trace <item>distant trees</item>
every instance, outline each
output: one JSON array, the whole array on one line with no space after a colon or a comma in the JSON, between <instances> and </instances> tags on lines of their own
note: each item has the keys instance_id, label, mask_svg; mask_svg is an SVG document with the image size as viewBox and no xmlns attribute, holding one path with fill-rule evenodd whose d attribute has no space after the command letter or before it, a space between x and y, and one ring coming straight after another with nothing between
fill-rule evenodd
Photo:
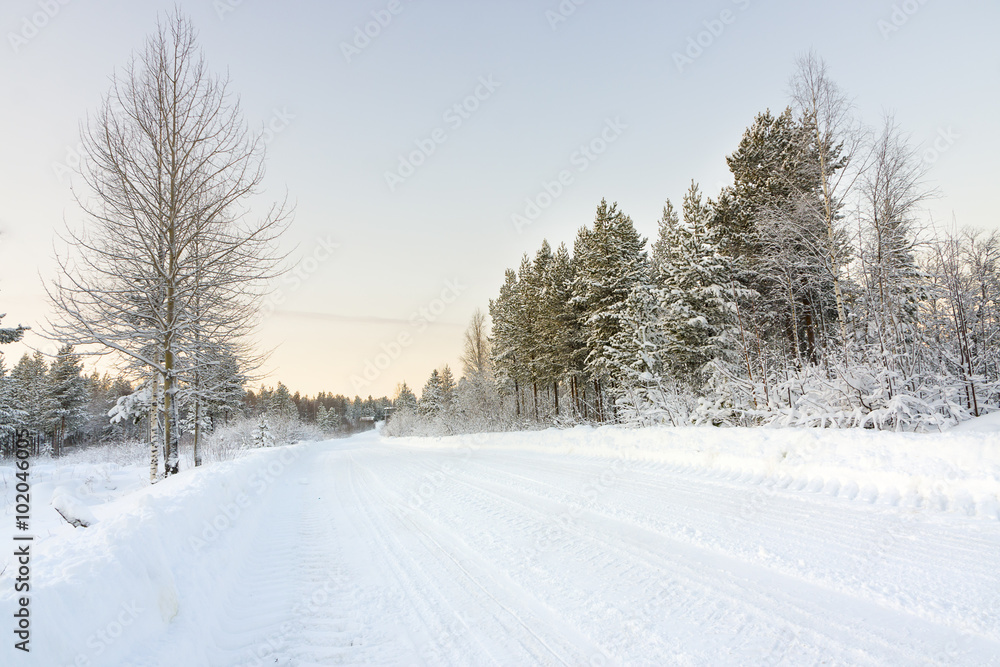
<instances>
[{"instance_id":1,"label":"distant trees","mask_svg":"<svg viewBox=\"0 0 1000 667\"><path fill-rule=\"evenodd\" d=\"M116 76L102 106L82 134L86 154L81 173L89 196L77 199L88 220L82 230L66 230L73 256L59 256L60 276L48 292L59 316L48 332L51 338L131 359L136 378L148 382L155 436L150 456L155 460L157 446L163 449L166 475L177 472L181 409L193 405L196 440L200 433L202 414L232 400L233 379L243 376L256 361L243 343L253 321L265 281L274 275L279 260L273 247L288 218L282 206L275 206L260 220L250 221L243 208L248 197L257 191L263 177L263 144L260 137L249 135L225 80L209 73L197 48L195 31L189 20L176 12L165 19L125 70Z\"/></svg>"},{"instance_id":2,"label":"distant trees","mask_svg":"<svg viewBox=\"0 0 1000 667\"><path fill-rule=\"evenodd\" d=\"M7 370L3 354L0 352L0 437L10 437L14 431L14 423L23 416L14 403L11 394L11 388L7 380ZM0 328L0 346L16 342L22 338L26 328L19 325L16 329ZM5 315L0 315L1 322Z\"/></svg>"},{"instance_id":3,"label":"distant trees","mask_svg":"<svg viewBox=\"0 0 1000 667\"><path fill-rule=\"evenodd\" d=\"M399 385L394 403L394 407L398 410L403 410L416 411L418 402L416 396L409 387L405 381Z\"/></svg>"},{"instance_id":4,"label":"distant trees","mask_svg":"<svg viewBox=\"0 0 1000 667\"><path fill-rule=\"evenodd\" d=\"M157 415L149 411L152 387L148 381L134 386L126 373L84 373L81 357L67 344L50 360L41 353L25 354L9 372L0 354L0 456L8 449L15 428L25 428L38 433L50 454L59 456L69 448L86 448L108 442L146 442ZM246 390L240 376L220 368L219 375L231 383L198 409L194 401L186 400L178 407L178 420L185 445L195 442L196 420L200 415L202 426L200 453L206 450L213 459L225 458L250 447L286 444L296 440L345 435L373 427L375 422L384 420L393 401L385 397L350 398L322 392L313 397L303 396L279 382L276 388L262 386L257 390ZM415 407L416 399L407 387L402 394L409 394Z\"/></svg>"},{"instance_id":5,"label":"distant trees","mask_svg":"<svg viewBox=\"0 0 1000 667\"><path fill-rule=\"evenodd\" d=\"M86 407L89 398L86 378L82 374L82 364L78 355L74 354L72 347L67 345L60 349L48 372L48 390L52 401L51 412L51 420L54 426L53 446L57 453L61 448L68 434L76 432L86 423Z\"/></svg>"},{"instance_id":6,"label":"distant trees","mask_svg":"<svg viewBox=\"0 0 1000 667\"><path fill-rule=\"evenodd\" d=\"M108 412L120 395L131 394L132 388L124 379L112 380L107 374L100 376L96 372L89 376L84 375L80 359L70 346L62 346L50 364L39 351L31 355L25 354L9 373L0 359L0 434L10 434L16 428L26 428L41 434L54 454L59 455L68 444L76 445L97 442L106 437L126 438L131 432L127 425L114 426L109 423Z\"/></svg>"}]
</instances>

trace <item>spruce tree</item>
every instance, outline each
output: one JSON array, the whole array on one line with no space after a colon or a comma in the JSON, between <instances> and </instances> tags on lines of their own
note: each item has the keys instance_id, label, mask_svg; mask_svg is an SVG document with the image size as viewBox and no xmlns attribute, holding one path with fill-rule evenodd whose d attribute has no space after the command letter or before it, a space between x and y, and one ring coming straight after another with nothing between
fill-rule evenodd
<instances>
[{"instance_id":1,"label":"spruce tree","mask_svg":"<svg viewBox=\"0 0 1000 667\"><path fill-rule=\"evenodd\" d=\"M406 410L415 411L417 407L417 397L409 387L405 381L398 387L396 398L394 402L394 406L396 410Z\"/></svg>"},{"instance_id":2,"label":"spruce tree","mask_svg":"<svg viewBox=\"0 0 1000 667\"><path fill-rule=\"evenodd\" d=\"M419 403L420 411L426 415L435 415L439 414L443 407L443 396L441 376L438 370L434 369L423 388Z\"/></svg>"},{"instance_id":3,"label":"spruce tree","mask_svg":"<svg viewBox=\"0 0 1000 667\"><path fill-rule=\"evenodd\" d=\"M446 364L440 372L440 384L442 409L448 410L452 407L455 399L456 384L450 367Z\"/></svg>"},{"instance_id":4,"label":"spruce tree","mask_svg":"<svg viewBox=\"0 0 1000 667\"><path fill-rule=\"evenodd\" d=\"M53 445L55 452L59 453L67 438L81 428L86 420L86 407L89 399L86 380L82 373L82 364L78 355L74 354L72 346L66 345L60 349L49 370L48 386L51 398L56 402L53 414Z\"/></svg>"},{"instance_id":5,"label":"spruce tree","mask_svg":"<svg viewBox=\"0 0 1000 667\"><path fill-rule=\"evenodd\" d=\"M48 374L48 366L41 352L36 352L32 355L25 354L11 372L9 378L11 385L10 399L13 404L23 412L23 416L16 425L39 432L51 435L54 430L55 421L58 404L52 396Z\"/></svg>"}]
</instances>

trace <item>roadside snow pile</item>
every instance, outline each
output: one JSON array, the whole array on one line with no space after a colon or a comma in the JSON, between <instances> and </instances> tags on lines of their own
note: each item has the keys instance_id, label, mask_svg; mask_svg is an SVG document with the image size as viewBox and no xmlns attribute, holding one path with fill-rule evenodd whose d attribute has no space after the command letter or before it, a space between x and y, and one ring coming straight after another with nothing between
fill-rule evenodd
<instances>
[{"instance_id":1,"label":"roadside snow pile","mask_svg":"<svg viewBox=\"0 0 1000 667\"><path fill-rule=\"evenodd\" d=\"M963 422L950 429L949 433L996 433L1000 434L1000 411L995 413Z\"/></svg>"},{"instance_id":2,"label":"roadside snow pile","mask_svg":"<svg viewBox=\"0 0 1000 667\"><path fill-rule=\"evenodd\" d=\"M763 428L754 429L705 427L629 429L618 427L580 427L563 431L555 429L515 434L481 434L439 438L399 438L391 442L415 448L452 449L469 452L485 447L622 459L643 465L782 489L813 492L856 501L951 512L994 519L1000 518L1000 422L992 416L968 422L966 428L935 434L892 433L857 429Z\"/></svg>"},{"instance_id":3,"label":"roadside snow pile","mask_svg":"<svg viewBox=\"0 0 1000 667\"><path fill-rule=\"evenodd\" d=\"M90 511L89 508L78 499L67 488L60 488L53 495L51 504L58 514L71 525L75 527L88 527L96 523L97 520Z\"/></svg>"},{"instance_id":4,"label":"roadside snow pile","mask_svg":"<svg viewBox=\"0 0 1000 667\"><path fill-rule=\"evenodd\" d=\"M117 640L126 628L131 638L161 636L179 610L179 589L211 591L213 582L201 562L203 548L214 541L238 539L241 512L273 491L273 483L295 457L293 446L257 452L236 460L182 473L151 486L148 481L148 466L123 468L109 464L60 466L57 462L32 465L31 522L31 607L39 612L32 616L31 665L119 664L131 646L118 646ZM3 524L0 534L10 545L14 527L14 468L0 466L0 475L6 482ZM0 607L8 610L14 608L16 568L9 553L0 558ZM58 517L57 509L67 513L67 518L87 519L94 526L76 529ZM209 604L212 600L194 599L192 604ZM7 664L4 652L0 650L0 664Z\"/></svg>"},{"instance_id":5,"label":"roadside snow pile","mask_svg":"<svg viewBox=\"0 0 1000 667\"><path fill-rule=\"evenodd\" d=\"M149 486L149 465L121 465L113 463L81 463L69 462L65 459L40 459L32 461L30 482L31 532L37 539L73 531L72 527L58 515L58 509L78 514L81 519L95 519L91 513L97 508L115 499ZM16 502L16 469L7 460L0 464L0 517L2 535L13 528Z\"/></svg>"}]
</instances>

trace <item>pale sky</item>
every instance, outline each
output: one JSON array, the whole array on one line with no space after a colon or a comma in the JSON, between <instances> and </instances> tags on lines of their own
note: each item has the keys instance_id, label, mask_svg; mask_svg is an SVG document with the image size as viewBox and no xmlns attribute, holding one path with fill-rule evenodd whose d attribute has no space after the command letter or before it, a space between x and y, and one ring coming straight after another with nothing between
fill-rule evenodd
<instances>
[{"instance_id":1,"label":"pale sky","mask_svg":"<svg viewBox=\"0 0 1000 667\"><path fill-rule=\"evenodd\" d=\"M729 181L725 159L759 111L784 108L795 58L811 48L827 61L833 78L854 98L861 117L872 126L889 110L928 154L932 184L941 192L928 211L939 222L993 228L1000 226L993 201L1000 153L1000 44L995 35L1000 9L996 2L926 0L819 3L746 0L682 3L629 0L468 1L414 0L266 2L262 0L183 0L177 4L195 21L211 69L231 76L231 91L240 96L248 123L270 127L265 194L273 200L288 192L297 209L286 239L295 272L276 284L278 301L259 330L261 346L273 349L267 383L285 382L294 392L390 395L403 379L418 391L433 368L449 362L457 372L463 329L477 307L484 309L523 252L535 253L543 238L571 245L578 227L590 223L601 197L618 203L650 239L666 197L678 202L692 178L711 196ZM110 2L74 0L5 0L0 6L0 311L4 326L39 324L50 313L39 276L52 276L54 231L78 216L67 173L82 119L95 110L114 70L123 66L172 2ZM544 205L531 223L517 230L511 216L525 213L529 197ZM6 346L7 365L15 363L25 346ZM399 162L422 149L412 173ZM52 347L30 333L25 342L49 351Z\"/></svg>"}]
</instances>

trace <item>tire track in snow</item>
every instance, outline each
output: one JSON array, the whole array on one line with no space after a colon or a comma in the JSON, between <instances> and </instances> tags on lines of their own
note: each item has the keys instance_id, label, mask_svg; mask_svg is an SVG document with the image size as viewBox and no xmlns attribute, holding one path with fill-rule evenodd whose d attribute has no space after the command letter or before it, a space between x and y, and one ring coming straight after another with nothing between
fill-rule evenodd
<instances>
[{"instance_id":1,"label":"tire track in snow","mask_svg":"<svg viewBox=\"0 0 1000 667\"><path fill-rule=\"evenodd\" d=\"M167 633L128 665L282 665L298 667L343 664L838 664L965 664L969 646L980 656L1000 654L999 583L994 571L1000 539L995 523L902 506L866 503L861 493L809 479L779 478L743 471L714 471L640 460L592 500L580 501L580 489L600 476L612 459L476 447L474 456L384 444L373 438L303 446L303 455L205 554L205 571L178 578L182 607ZM869 543L902 515L916 512L925 520L878 547L879 563L866 570ZM409 492L427 483L430 492L418 507L408 507ZM555 524L562 535L547 551L536 546ZM747 498L764 489L767 500L738 515ZM963 623L980 634L960 635ZM202 645L177 647L206 636ZM573 521L555 523L569 511Z\"/></svg>"},{"instance_id":2,"label":"tire track in snow","mask_svg":"<svg viewBox=\"0 0 1000 667\"><path fill-rule=\"evenodd\" d=\"M830 621L788 601L783 604L763 585L745 585L728 581L732 571L747 569L743 564L698 552L684 554L683 545L674 545L674 552L670 558L651 550L632 535L634 526L616 527L613 520L595 521L596 515L587 512L580 515L575 525L565 528L570 538L559 543L548 560L570 564L591 569L590 581L604 579L607 592L595 597L599 599L613 599L612 591L626 589L631 585L643 591L659 590L652 602L648 598L641 605L659 613L669 612L670 628L644 619L626 619L633 622L647 622L644 647L632 646L639 653L620 657L625 661L649 658L656 640L665 639L670 650L656 656L662 660L679 657L677 652L699 644L699 637L715 628L735 628L731 641L738 639L749 644L740 648L740 654L765 661L774 655L779 638L792 645L799 642L796 664L816 664L824 654L821 649L843 654L849 646L815 630ZM493 496L480 506L518 505L520 512L538 515L537 524L544 531L551 513L543 510L549 504L540 497L517 493L501 486L490 488L486 484L465 483L473 493L485 492ZM721 656L703 653L705 646L686 656L696 664L714 663ZM855 664L878 664L860 653L855 656ZM655 535L648 541L665 546L663 536ZM555 585L559 578L552 569L547 585ZM564 592L573 588L571 581L562 583ZM584 524L598 523L598 528L584 530ZM784 645L780 649L783 660L790 647ZM846 623L838 629L845 632L852 628ZM802 624L805 616L812 616L810 624ZM808 636L811 642L801 643L802 636ZM625 601L620 607L632 606L632 601ZM752 602L747 601L748 592L753 594ZM888 648L889 643L882 643L880 649ZM730 566L720 568L719 561Z\"/></svg>"},{"instance_id":3,"label":"tire track in snow","mask_svg":"<svg viewBox=\"0 0 1000 667\"><path fill-rule=\"evenodd\" d=\"M409 566L396 573L413 584L413 573L419 573L449 612L425 622L433 638L440 627L446 627L447 646L426 645L420 650L423 658L444 658L444 648L451 654L446 662L458 664L480 663L485 657L494 664L585 664L600 651L589 640L563 624L529 594L495 571L491 563L469 549L456 535L438 530L432 525L389 509L399 505L387 499L387 491L370 468L359 465L359 487L364 489L366 498L375 502L364 502L363 507L383 508L380 518L370 515L373 528L390 552L402 556ZM409 550L392 535L415 535ZM474 657L468 652L473 641L487 655ZM455 619L450 630L444 617L449 615ZM416 598L421 602L424 595L417 593Z\"/></svg>"},{"instance_id":4,"label":"tire track in snow","mask_svg":"<svg viewBox=\"0 0 1000 667\"><path fill-rule=\"evenodd\" d=\"M812 592L808 597L830 600L837 600L841 606L860 608L868 615L888 615L887 621L898 621L889 610L882 609L876 605L867 604L852 598L849 594L816 587L814 584L792 577L781 578L780 573L771 572L768 568L755 567L763 571L760 574L778 578L783 587L805 588ZM537 512L538 516L538 530L542 530L551 517L559 511L563 511L567 508L551 498L544 495L529 495L521 500L522 514L525 510ZM479 502L477 507L482 508L511 502L511 489L501 483L492 489L493 497ZM469 467L462 467L449 482L461 481L471 488L472 492L481 491L485 486L480 479L475 478L474 473ZM928 623L924 635L932 638L927 647L933 648L937 640L943 646L950 633L953 637L954 632L947 629L936 628ZM433 506L438 507L452 507L464 502L468 505L468 498L462 494L448 495L442 489L442 497ZM848 614L843 621L841 632L854 633L853 637L847 637L848 643L859 639L858 634L865 634L851 627L856 625ZM874 635L871 639L876 654L886 655L886 650L895 642L878 640ZM502 512L499 516L481 517L474 523L489 525L491 521L500 520L509 515L518 515L518 509L507 512ZM818 608L814 616L815 626L820 629L829 625L824 608ZM920 659L919 653L909 653L904 656L896 653L897 660L904 662ZM629 524L625 530L613 531L616 540L634 530L634 525ZM793 609L784 616L791 619L799 617L802 613L801 609ZM488 471L495 476L504 475L507 471L497 472L497 465L488 466ZM524 522L520 521L515 525L509 526L509 530L524 530ZM539 512L538 507L544 507L547 500L551 508L549 512ZM585 535L577 532L573 537L594 539L594 535ZM748 565L736 558L736 564L745 570ZM925 625L914 619L906 619L910 624ZM604 516L605 520L618 521L616 517ZM615 543L605 543L605 548L613 548ZM648 507L652 498L645 498L645 502ZM521 465L534 465L537 461L532 461ZM757 593L766 597L766 590ZM656 535L653 539L662 539L662 536ZM889 655L896 652L889 650ZM545 484L536 480L537 484ZM579 477L575 477L578 483ZM810 535L810 540L814 538Z\"/></svg>"},{"instance_id":5,"label":"tire track in snow","mask_svg":"<svg viewBox=\"0 0 1000 667\"><path fill-rule=\"evenodd\" d=\"M297 523L270 509L275 506L285 506L280 497L294 496L295 488L289 482L294 473L286 471L201 553L204 570L197 573L197 582L186 582L189 592L183 596L179 612L166 635L152 646L143 648L127 665L174 666L180 658L190 665L294 665L285 654L290 629L287 624L294 599L288 580L289 565L295 562L298 534ZM235 552L241 557L233 562L228 555ZM189 591L197 588L197 597Z\"/></svg>"},{"instance_id":6,"label":"tire track in snow","mask_svg":"<svg viewBox=\"0 0 1000 667\"><path fill-rule=\"evenodd\" d=\"M765 547L732 542L734 523L766 544L767 564L826 587L843 590L844 577L854 578L859 571L867 577L851 582L850 592L857 592L857 586L867 587L869 599L884 604L894 604L889 592L881 590L877 582L903 569L913 581L932 582L939 577L939 556L943 549L952 556L946 567L962 574L962 586L956 589L954 580L946 581L936 592L943 605L933 620L940 622L955 615L957 603L976 609L984 594L993 594L1000 601L994 566L1000 559L996 541L982 538L973 530L956 531L953 524L935 524L938 513L896 508L877 508L805 492L785 492L778 490L750 508L748 516L731 516L735 498L753 497L754 487L728 482L690 480L679 474L669 473L658 478L641 469L632 469L628 480L610 491L617 499L615 516L699 546L711 548L738 557L761 561L757 552ZM513 462L519 473L479 466L477 471L500 483L509 474L523 484L519 488L561 503L575 492L529 476L534 462ZM966 618L971 630L1000 635L999 620ZM806 540L811 550L808 577L801 569L802 554L788 552L787 547ZM559 469L542 462L539 468L558 473ZM663 497L670 497L676 502L664 504ZM966 527L975 526L978 520L970 520Z\"/></svg>"}]
</instances>

